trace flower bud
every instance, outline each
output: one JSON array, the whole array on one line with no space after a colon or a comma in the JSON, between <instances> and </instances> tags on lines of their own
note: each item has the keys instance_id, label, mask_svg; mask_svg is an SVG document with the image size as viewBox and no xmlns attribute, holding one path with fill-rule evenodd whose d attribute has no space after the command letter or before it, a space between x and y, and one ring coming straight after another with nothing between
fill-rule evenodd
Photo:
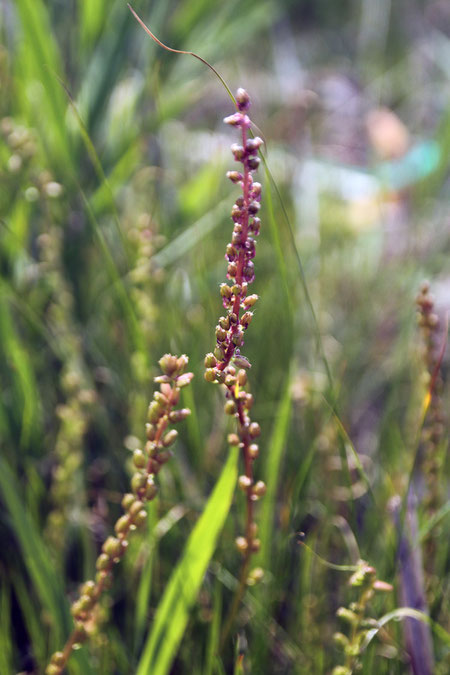
<instances>
[{"instance_id":1,"label":"flower bud","mask_svg":"<svg viewBox=\"0 0 450 675\"><path fill-rule=\"evenodd\" d=\"M209 368L205 371L204 378L207 382L214 382L216 379L216 372L214 368Z\"/></svg>"},{"instance_id":2,"label":"flower bud","mask_svg":"<svg viewBox=\"0 0 450 675\"><path fill-rule=\"evenodd\" d=\"M237 171L228 171L226 175L226 177L230 179L233 183L237 183L243 179L243 177L241 173Z\"/></svg>"},{"instance_id":3,"label":"flower bud","mask_svg":"<svg viewBox=\"0 0 450 675\"><path fill-rule=\"evenodd\" d=\"M162 443L164 447L168 447L173 444L176 440L178 436L178 431L174 429L173 429L166 433L162 440Z\"/></svg>"},{"instance_id":4,"label":"flower bud","mask_svg":"<svg viewBox=\"0 0 450 675\"><path fill-rule=\"evenodd\" d=\"M90 597L94 596L95 590L95 584L92 580L88 580L81 585L80 591L80 595L86 595Z\"/></svg>"},{"instance_id":5,"label":"flower bud","mask_svg":"<svg viewBox=\"0 0 450 675\"><path fill-rule=\"evenodd\" d=\"M222 283L220 286L220 293L222 297L227 298L231 298L232 294L231 288L225 283Z\"/></svg>"},{"instance_id":6,"label":"flower bud","mask_svg":"<svg viewBox=\"0 0 450 675\"><path fill-rule=\"evenodd\" d=\"M103 553L98 556L96 563L96 568L99 572L108 568L110 564L110 559L108 555L104 553Z\"/></svg>"},{"instance_id":7,"label":"flower bud","mask_svg":"<svg viewBox=\"0 0 450 675\"><path fill-rule=\"evenodd\" d=\"M163 464L168 462L172 456L172 452L169 450L161 450L158 454L156 458L156 460L159 464Z\"/></svg>"},{"instance_id":8,"label":"flower bud","mask_svg":"<svg viewBox=\"0 0 450 675\"><path fill-rule=\"evenodd\" d=\"M247 111L250 106L250 98L247 92L243 88L239 88L236 93L236 102L238 107L240 111Z\"/></svg>"},{"instance_id":9,"label":"flower bud","mask_svg":"<svg viewBox=\"0 0 450 675\"><path fill-rule=\"evenodd\" d=\"M120 534L127 531L129 529L130 521L128 515L122 515L117 521L114 528L116 533L119 535Z\"/></svg>"},{"instance_id":10,"label":"flower bud","mask_svg":"<svg viewBox=\"0 0 450 675\"><path fill-rule=\"evenodd\" d=\"M258 157L249 157L248 160L248 166L250 170L254 170L258 169L260 162L260 158Z\"/></svg>"},{"instance_id":11,"label":"flower bud","mask_svg":"<svg viewBox=\"0 0 450 675\"><path fill-rule=\"evenodd\" d=\"M147 460L142 450L140 449L136 449L133 453L133 462L136 468L143 468L146 464Z\"/></svg>"},{"instance_id":12,"label":"flower bud","mask_svg":"<svg viewBox=\"0 0 450 675\"><path fill-rule=\"evenodd\" d=\"M135 500L135 501L132 505L129 510L129 515L134 519L137 513L144 507L144 503L140 500Z\"/></svg>"},{"instance_id":13,"label":"flower bud","mask_svg":"<svg viewBox=\"0 0 450 675\"><path fill-rule=\"evenodd\" d=\"M249 325L253 317L253 313L249 311L243 314L241 318L240 323L245 329L248 328Z\"/></svg>"},{"instance_id":14,"label":"flower bud","mask_svg":"<svg viewBox=\"0 0 450 675\"><path fill-rule=\"evenodd\" d=\"M246 538L242 536L236 537L235 544L237 548L240 553L244 553L247 551L248 547L248 543Z\"/></svg>"},{"instance_id":15,"label":"flower bud","mask_svg":"<svg viewBox=\"0 0 450 675\"><path fill-rule=\"evenodd\" d=\"M137 527L141 526L146 521L147 517L147 512L145 509L141 509L136 515L134 519L134 522Z\"/></svg>"},{"instance_id":16,"label":"flower bud","mask_svg":"<svg viewBox=\"0 0 450 675\"><path fill-rule=\"evenodd\" d=\"M145 489L145 498L150 501L156 496L158 489L151 476L149 476L147 480L146 486Z\"/></svg>"},{"instance_id":17,"label":"flower bud","mask_svg":"<svg viewBox=\"0 0 450 675\"><path fill-rule=\"evenodd\" d=\"M222 347L216 346L216 348L214 350L214 355L218 361L223 361L225 357L225 353Z\"/></svg>"},{"instance_id":18,"label":"flower bud","mask_svg":"<svg viewBox=\"0 0 450 675\"><path fill-rule=\"evenodd\" d=\"M252 153L256 151L258 151L259 147L263 144L263 142L261 138L257 136L258 137L247 139L246 144L246 148L247 152Z\"/></svg>"},{"instance_id":19,"label":"flower bud","mask_svg":"<svg viewBox=\"0 0 450 675\"><path fill-rule=\"evenodd\" d=\"M153 400L150 404L148 410L147 418L150 423L156 423L159 419L161 415L163 412L163 410L161 406L157 401Z\"/></svg>"},{"instance_id":20,"label":"flower bud","mask_svg":"<svg viewBox=\"0 0 450 675\"><path fill-rule=\"evenodd\" d=\"M233 114L224 118L224 123L233 126L238 126L241 124L242 120L243 117L241 113L237 112Z\"/></svg>"},{"instance_id":21,"label":"flower bud","mask_svg":"<svg viewBox=\"0 0 450 675\"><path fill-rule=\"evenodd\" d=\"M263 481L259 481L254 485L253 490L253 494L259 497L263 496L266 492L267 488L265 483Z\"/></svg>"},{"instance_id":22,"label":"flower bud","mask_svg":"<svg viewBox=\"0 0 450 675\"><path fill-rule=\"evenodd\" d=\"M238 372L237 376L237 380L238 382L241 387L245 386L247 383L247 374L245 370L241 369Z\"/></svg>"},{"instance_id":23,"label":"flower bud","mask_svg":"<svg viewBox=\"0 0 450 675\"><path fill-rule=\"evenodd\" d=\"M255 459L258 457L259 453L259 446L256 444L251 444L248 449L249 454L250 458L254 460Z\"/></svg>"},{"instance_id":24,"label":"flower bud","mask_svg":"<svg viewBox=\"0 0 450 675\"><path fill-rule=\"evenodd\" d=\"M244 147L236 143L231 144L231 151L236 161L239 161L243 159L245 155L245 152Z\"/></svg>"},{"instance_id":25,"label":"flower bud","mask_svg":"<svg viewBox=\"0 0 450 675\"><path fill-rule=\"evenodd\" d=\"M256 303L259 298L259 296L255 294L252 295L248 296L243 300L244 307L245 305L246 309L247 307L251 307Z\"/></svg>"},{"instance_id":26,"label":"flower bud","mask_svg":"<svg viewBox=\"0 0 450 675\"><path fill-rule=\"evenodd\" d=\"M176 371L178 366L176 357L170 354L165 354L158 362L161 369L164 374L170 376Z\"/></svg>"},{"instance_id":27,"label":"flower bud","mask_svg":"<svg viewBox=\"0 0 450 675\"><path fill-rule=\"evenodd\" d=\"M229 434L227 438L228 444L232 446L237 446L240 444L240 440L238 436L239 435L232 433L234 434Z\"/></svg>"},{"instance_id":28,"label":"flower bud","mask_svg":"<svg viewBox=\"0 0 450 675\"><path fill-rule=\"evenodd\" d=\"M236 406L235 402L231 400L227 400L225 404L224 409L225 413L229 415L234 415L236 412Z\"/></svg>"},{"instance_id":29,"label":"flower bud","mask_svg":"<svg viewBox=\"0 0 450 675\"><path fill-rule=\"evenodd\" d=\"M250 486L252 485L252 481L251 478L246 475L240 475L238 479L238 485L241 490L246 491L247 491Z\"/></svg>"},{"instance_id":30,"label":"flower bud","mask_svg":"<svg viewBox=\"0 0 450 675\"><path fill-rule=\"evenodd\" d=\"M255 553L259 551L261 546L261 543L259 539L253 539L251 545L252 552Z\"/></svg>"},{"instance_id":31,"label":"flower bud","mask_svg":"<svg viewBox=\"0 0 450 675\"><path fill-rule=\"evenodd\" d=\"M52 655L51 660L51 664L53 664L56 666L64 666L65 664L65 657L63 653L64 652L58 651Z\"/></svg>"},{"instance_id":32,"label":"flower bud","mask_svg":"<svg viewBox=\"0 0 450 675\"><path fill-rule=\"evenodd\" d=\"M216 365L217 361L213 354L212 353L208 353L205 357L205 359L204 363L206 368L214 368Z\"/></svg>"},{"instance_id":33,"label":"flower bud","mask_svg":"<svg viewBox=\"0 0 450 675\"><path fill-rule=\"evenodd\" d=\"M148 423L145 425L146 431L146 436L149 441L155 440L154 439L156 435L156 426L152 424Z\"/></svg>"},{"instance_id":34,"label":"flower bud","mask_svg":"<svg viewBox=\"0 0 450 675\"><path fill-rule=\"evenodd\" d=\"M178 422L185 420L191 413L190 409L186 408L181 408L183 409L176 410L171 412L169 416L170 421L175 423Z\"/></svg>"},{"instance_id":35,"label":"flower bud","mask_svg":"<svg viewBox=\"0 0 450 675\"><path fill-rule=\"evenodd\" d=\"M114 558L120 555L122 549L121 542L117 538L110 536L105 541L102 546L102 551L111 558Z\"/></svg>"},{"instance_id":36,"label":"flower bud","mask_svg":"<svg viewBox=\"0 0 450 675\"><path fill-rule=\"evenodd\" d=\"M134 494L128 493L123 496L121 504L123 509L126 511L128 511L136 499Z\"/></svg>"},{"instance_id":37,"label":"flower bud","mask_svg":"<svg viewBox=\"0 0 450 675\"><path fill-rule=\"evenodd\" d=\"M143 473L137 472L132 476L131 481L131 485L132 491L136 494L145 486L146 480L146 475Z\"/></svg>"},{"instance_id":38,"label":"flower bud","mask_svg":"<svg viewBox=\"0 0 450 675\"><path fill-rule=\"evenodd\" d=\"M168 400L166 396L161 392L159 391L155 391L153 397L161 406L165 406L168 404Z\"/></svg>"},{"instance_id":39,"label":"flower bud","mask_svg":"<svg viewBox=\"0 0 450 675\"><path fill-rule=\"evenodd\" d=\"M251 422L249 429L249 433L252 438L254 438L260 435L261 431L260 426L258 423L254 422L252 424Z\"/></svg>"},{"instance_id":40,"label":"flower bud","mask_svg":"<svg viewBox=\"0 0 450 675\"><path fill-rule=\"evenodd\" d=\"M224 330L228 330L230 326L230 320L228 316L226 317L220 317L219 322L220 327L224 329Z\"/></svg>"},{"instance_id":41,"label":"flower bud","mask_svg":"<svg viewBox=\"0 0 450 675\"><path fill-rule=\"evenodd\" d=\"M176 385L178 388L182 388L190 384L194 376L193 372L190 372L179 375L176 379Z\"/></svg>"}]
</instances>

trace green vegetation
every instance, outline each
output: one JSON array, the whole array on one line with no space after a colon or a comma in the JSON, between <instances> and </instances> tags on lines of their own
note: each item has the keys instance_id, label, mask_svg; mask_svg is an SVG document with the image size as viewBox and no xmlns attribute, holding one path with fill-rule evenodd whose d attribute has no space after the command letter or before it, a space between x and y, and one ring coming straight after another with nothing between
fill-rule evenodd
<instances>
[{"instance_id":1,"label":"green vegetation","mask_svg":"<svg viewBox=\"0 0 450 675\"><path fill-rule=\"evenodd\" d=\"M161 353L187 354L195 378L181 393L179 406L192 411L182 424L172 458L157 475L158 495L147 503L146 526L134 533L88 628L89 638L69 659L68 672L74 675L145 674L392 674L415 672L446 675L450 662L449 608L448 391L447 323L450 292L448 194L450 116L445 9L439 2L404 4L350 0L344 3L261 0L136 0L133 6L164 44L196 52L213 64L232 88L245 87L252 100L251 117L266 145L256 179L262 183L261 226L251 291L260 297L242 351L252 365L246 385L255 400L250 415L262 427L253 475L268 488L253 510L261 547L251 558L245 594L240 587L242 559L234 540L246 530L246 495L234 486L245 471L235 443L226 442L237 431L224 409L224 391L203 378L205 354L215 350L215 325L223 309L218 290L228 270L224 255L233 228L229 213L238 191L224 176L237 166L229 150L236 132L221 123L235 109L220 81L198 60L162 50L144 33L121 0L3 1L0 24L0 673L44 673L52 653L62 649L72 630L71 607L83 582L95 578L97 558L122 517L121 505L145 442L144 429ZM424 278L431 283L420 295L422 335L416 324L416 297Z\"/></svg>"}]
</instances>

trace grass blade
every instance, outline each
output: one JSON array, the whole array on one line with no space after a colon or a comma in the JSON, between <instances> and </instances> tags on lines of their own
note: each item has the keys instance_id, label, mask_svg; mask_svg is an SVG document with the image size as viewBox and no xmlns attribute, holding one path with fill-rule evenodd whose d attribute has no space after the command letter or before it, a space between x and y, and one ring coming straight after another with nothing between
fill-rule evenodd
<instances>
[{"instance_id":1,"label":"grass blade","mask_svg":"<svg viewBox=\"0 0 450 675\"><path fill-rule=\"evenodd\" d=\"M227 516L231 503L237 478L238 448L232 448L226 464L202 515L198 521L187 542L183 556L173 573L158 607L153 627L148 637L137 671L137 675L164 675L168 673L187 624L190 609L195 600L209 562L214 552L218 537Z\"/></svg>"}]
</instances>

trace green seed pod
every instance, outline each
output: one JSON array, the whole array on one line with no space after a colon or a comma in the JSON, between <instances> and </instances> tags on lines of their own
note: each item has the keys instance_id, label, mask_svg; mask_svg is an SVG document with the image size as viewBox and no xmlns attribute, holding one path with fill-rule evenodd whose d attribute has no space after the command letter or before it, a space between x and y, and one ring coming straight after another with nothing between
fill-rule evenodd
<instances>
[{"instance_id":1,"label":"green seed pod","mask_svg":"<svg viewBox=\"0 0 450 675\"><path fill-rule=\"evenodd\" d=\"M236 381L235 377L229 374L228 373L225 377L225 379L224 383L227 387L231 387L235 385Z\"/></svg>"},{"instance_id":2,"label":"green seed pod","mask_svg":"<svg viewBox=\"0 0 450 675\"><path fill-rule=\"evenodd\" d=\"M134 519L134 518L139 511L144 507L144 503L140 500L135 500L129 511L130 516Z\"/></svg>"},{"instance_id":3,"label":"green seed pod","mask_svg":"<svg viewBox=\"0 0 450 675\"><path fill-rule=\"evenodd\" d=\"M240 284L234 284L231 288L232 295L237 296L241 294L242 288Z\"/></svg>"},{"instance_id":4,"label":"green seed pod","mask_svg":"<svg viewBox=\"0 0 450 675\"><path fill-rule=\"evenodd\" d=\"M230 320L228 316L226 317L222 317L224 316L220 317L219 322L218 322L221 328L227 331L229 329L230 325Z\"/></svg>"},{"instance_id":5,"label":"green seed pod","mask_svg":"<svg viewBox=\"0 0 450 675\"><path fill-rule=\"evenodd\" d=\"M146 430L146 436L149 441L155 440L154 439L156 434L156 430L157 430L155 425L148 423L147 422L145 426Z\"/></svg>"},{"instance_id":6,"label":"green seed pod","mask_svg":"<svg viewBox=\"0 0 450 675\"><path fill-rule=\"evenodd\" d=\"M92 597L91 597L87 595L83 595L79 598L78 603L82 611L87 611L92 607L94 602Z\"/></svg>"},{"instance_id":7,"label":"green seed pod","mask_svg":"<svg viewBox=\"0 0 450 675\"><path fill-rule=\"evenodd\" d=\"M115 558L116 556L120 555L121 551L121 542L117 538L110 536L105 541L102 546L102 551L111 558Z\"/></svg>"},{"instance_id":8,"label":"green seed pod","mask_svg":"<svg viewBox=\"0 0 450 675\"><path fill-rule=\"evenodd\" d=\"M136 494L137 494L141 488L142 489L145 485L146 481L146 474L137 472L132 476L131 481L131 487L135 495Z\"/></svg>"},{"instance_id":9,"label":"green seed pod","mask_svg":"<svg viewBox=\"0 0 450 675\"><path fill-rule=\"evenodd\" d=\"M103 553L98 556L96 563L96 568L99 572L108 568L110 564L110 558L107 554Z\"/></svg>"},{"instance_id":10,"label":"green seed pod","mask_svg":"<svg viewBox=\"0 0 450 675\"><path fill-rule=\"evenodd\" d=\"M120 534L127 531L129 528L130 523L129 516L127 515L122 515L117 521L114 528L116 533Z\"/></svg>"},{"instance_id":11,"label":"green seed pod","mask_svg":"<svg viewBox=\"0 0 450 675\"><path fill-rule=\"evenodd\" d=\"M156 485L151 478L150 476L145 489L145 495L146 499L150 501L156 496L158 489Z\"/></svg>"},{"instance_id":12,"label":"green seed pod","mask_svg":"<svg viewBox=\"0 0 450 675\"><path fill-rule=\"evenodd\" d=\"M214 350L214 355L218 361L223 361L225 357L225 353L222 347L216 346L216 348Z\"/></svg>"},{"instance_id":13,"label":"green seed pod","mask_svg":"<svg viewBox=\"0 0 450 675\"><path fill-rule=\"evenodd\" d=\"M205 371L204 375L204 379L208 382L214 382L216 379L216 372L214 368L209 368Z\"/></svg>"},{"instance_id":14,"label":"green seed pod","mask_svg":"<svg viewBox=\"0 0 450 675\"><path fill-rule=\"evenodd\" d=\"M358 622L358 616L353 612L347 608L345 607L341 607L337 610L336 615L343 620L351 625L356 625Z\"/></svg>"},{"instance_id":15,"label":"green seed pod","mask_svg":"<svg viewBox=\"0 0 450 675\"><path fill-rule=\"evenodd\" d=\"M95 585L94 581L90 580L88 580L81 585L80 591L80 595L86 595L91 597L95 592Z\"/></svg>"},{"instance_id":16,"label":"green seed pod","mask_svg":"<svg viewBox=\"0 0 450 675\"><path fill-rule=\"evenodd\" d=\"M343 634L344 633L337 632L333 634L333 640L336 644L342 648L344 648L348 645L349 641L348 637Z\"/></svg>"},{"instance_id":17,"label":"green seed pod","mask_svg":"<svg viewBox=\"0 0 450 675\"><path fill-rule=\"evenodd\" d=\"M233 312L230 312L228 316L229 318L230 323L234 325L237 324L238 320L238 319L237 315Z\"/></svg>"},{"instance_id":18,"label":"green seed pod","mask_svg":"<svg viewBox=\"0 0 450 675\"><path fill-rule=\"evenodd\" d=\"M231 289L226 283L222 283L220 286L220 296L230 299L232 294Z\"/></svg>"},{"instance_id":19,"label":"green seed pod","mask_svg":"<svg viewBox=\"0 0 450 675\"><path fill-rule=\"evenodd\" d=\"M51 663L46 667L45 671L45 675L60 675L61 671L60 667L55 664Z\"/></svg>"},{"instance_id":20,"label":"green seed pod","mask_svg":"<svg viewBox=\"0 0 450 675\"><path fill-rule=\"evenodd\" d=\"M240 444L240 440L237 434L229 434L227 438L228 444L232 446L237 446Z\"/></svg>"},{"instance_id":21,"label":"green seed pod","mask_svg":"<svg viewBox=\"0 0 450 675\"><path fill-rule=\"evenodd\" d=\"M65 657L63 653L64 652L58 651L52 655L51 659L51 663L57 666L64 666L65 664Z\"/></svg>"},{"instance_id":22,"label":"green seed pod","mask_svg":"<svg viewBox=\"0 0 450 675\"><path fill-rule=\"evenodd\" d=\"M218 325L215 330L215 334L218 341L222 342L226 340L227 334L226 330L225 330ZM219 358L218 360L223 360ZM215 357L215 353L214 351L214 355Z\"/></svg>"},{"instance_id":23,"label":"green seed pod","mask_svg":"<svg viewBox=\"0 0 450 675\"><path fill-rule=\"evenodd\" d=\"M160 367L162 371L165 375L170 376L177 370L178 366L177 361L177 357L170 354L165 354L158 362Z\"/></svg>"},{"instance_id":24,"label":"green seed pod","mask_svg":"<svg viewBox=\"0 0 450 675\"><path fill-rule=\"evenodd\" d=\"M167 398L163 393L159 391L155 391L153 396L155 400L156 401L162 406L166 406L168 402Z\"/></svg>"},{"instance_id":25,"label":"green seed pod","mask_svg":"<svg viewBox=\"0 0 450 675\"><path fill-rule=\"evenodd\" d=\"M166 433L162 440L162 443L164 447L168 447L172 445L176 440L178 436L178 431L174 429L173 429Z\"/></svg>"},{"instance_id":26,"label":"green seed pod","mask_svg":"<svg viewBox=\"0 0 450 675\"><path fill-rule=\"evenodd\" d=\"M134 502L135 500L135 495L131 494L132 493L128 493L124 495L124 496L121 503L122 507L125 511L128 511Z\"/></svg>"},{"instance_id":27,"label":"green seed pod","mask_svg":"<svg viewBox=\"0 0 450 675\"><path fill-rule=\"evenodd\" d=\"M145 523L145 522L147 518L147 510L143 509L137 513L134 520L135 525L138 527Z\"/></svg>"},{"instance_id":28,"label":"green seed pod","mask_svg":"<svg viewBox=\"0 0 450 675\"><path fill-rule=\"evenodd\" d=\"M227 400L225 404L224 409L225 413L229 415L234 415L236 412L236 406L235 402L231 400Z\"/></svg>"},{"instance_id":29,"label":"green seed pod","mask_svg":"<svg viewBox=\"0 0 450 675\"><path fill-rule=\"evenodd\" d=\"M159 419L163 412L161 405L155 400L149 404L147 417L149 422L155 424Z\"/></svg>"},{"instance_id":30,"label":"green seed pod","mask_svg":"<svg viewBox=\"0 0 450 675\"><path fill-rule=\"evenodd\" d=\"M207 353L209 354L206 354L204 363L206 368L211 369L215 367L217 362L217 361L215 357L212 353Z\"/></svg>"},{"instance_id":31,"label":"green seed pod","mask_svg":"<svg viewBox=\"0 0 450 675\"><path fill-rule=\"evenodd\" d=\"M136 449L133 453L133 462L136 468L140 469L145 467L144 466L146 465L147 459L142 450L140 449Z\"/></svg>"},{"instance_id":32,"label":"green seed pod","mask_svg":"<svg viewBox=\"0 0 450 675\"><path fill-rule=\"evenodd\" d=\"M216 380L218 383L223 384L225 380L225 373L221 370L216 370L216 375L215 373Z\"/></svg>"},{"instance_id":33,"label":"green seed pod","mask_svg":"<svg viewBox=\"0 0 450 675\"><path fill-rule=\"evenodd\" d=\"M258 423L254 422L252 424L251 422L249 429L249 433L252 438L258 437L260 435L261 431L260 426Z\"/></svg>"}]
</instances>

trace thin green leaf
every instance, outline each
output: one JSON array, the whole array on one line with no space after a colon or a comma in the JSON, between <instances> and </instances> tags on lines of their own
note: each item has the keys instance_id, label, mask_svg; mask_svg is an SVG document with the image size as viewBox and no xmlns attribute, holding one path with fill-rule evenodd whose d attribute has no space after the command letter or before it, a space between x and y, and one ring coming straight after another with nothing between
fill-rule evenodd
<instances>
[{"instance_id":1,"label":"thin green leaf","mask_svg":"<svg viewBox=\"0 0 450 675\"><path fill-rule=\"evenodd\" d=\"M409 607L401 607L403 608L398 608L386 614L377 621L378 625L376 628L368 631L361 648L363 650L367 647L382 627L392 620L401 620L407 618L415 619L429 625L438 638L448 646L450 646L450 635L444 628L434 621L425 613Z\"/></svg>"},{"instance_id":2,"label":"thin green leaf","mask_svg":"<svg viewBox=\"0 0 450 675\"><path fill-rule=\"evenodd\" d=\"M218 538L230 508L237 477L238 448L232 448L226 464L202 515L198 521L187 542L183 556L173 573L158 607L152 629L148 637L137 671L137 675L165 675L169 671L186 627L190 610L195 600L208 565L214 552Z\"/></svg>"},{"instance_id":3,"label":"thin green leaf","mask_svg":"<svg viewBox=\"0 0 450 675\"><path fill-rule=\"evenodd\" d=\"M291 381L289 376L286 382L283 396L278 407L276 421L269 444L270 451L265 464L265 480L267 487L267 491L263 501L260 522L260 538L262 543L260 552L255 559L264 569L270 568L274 520L274 515L276 511L276 502L281 462L288 435L291 413Z\"/></svg>"}]
</instances>

